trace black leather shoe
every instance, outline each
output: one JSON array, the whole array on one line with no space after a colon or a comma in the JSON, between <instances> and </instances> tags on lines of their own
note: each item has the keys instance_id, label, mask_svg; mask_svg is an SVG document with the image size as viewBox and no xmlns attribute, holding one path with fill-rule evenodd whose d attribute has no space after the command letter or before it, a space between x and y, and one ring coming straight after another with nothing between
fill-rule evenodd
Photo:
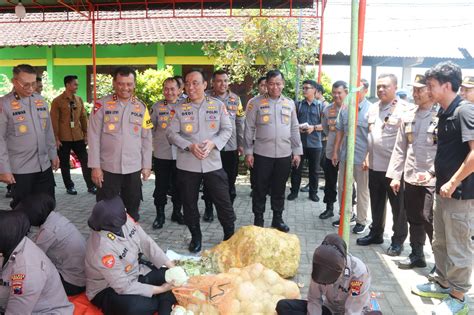
<instances>
[{"instance_id":1,"label":"black leather shoe","mask_svg":"<svg viewBox=\"0 0 474 315\"><path fill-rule=\"evenodd\" d=\"M291 193L287 196L287 200L294 200L298 197L298 193L293 192L289 192Z\"/></svg>"},{"instance_id":2,"label":"black leather shoe","mask_svg":"<svg viewBox=\"0 0 474 315\"><path fill-rule=\"evenodd\" d=\"M95 195L97 194L97 188L94 186L90 188L88 188L88 192Z\"/></svg>"},{"instance_id":3,"label":"black leather shoe","mask_svg":"<svg viewBox=\"0 0 474 315\"><path fill-rule=\"evenodd\" d=\"M408 258L404 260L400 261L398 267L401 269L406 269L421 268L425 268L427 265L424 257L417 256L412 254L410 254Z\"/></svg>"},{"instance_id":4,"label":"black leather shoe","mask_svg":"<svg viewBox=\"0 0 474 315\"><path fill-rule=\"evenodd\" d=\"M234 226L233 224L228 226L223 226L224 236L223 240L225 241L229 239L233 236L234 232Z\"/></svg>"},{"instance_id":5,"label":"black leather shoe","mask_svg":"<svg viewBox=\"0 0 474 315\"><path fill-rule=\"evenodd\" d=\"M389 248L387 250L387 254L390 256L399 256L403 250L403 245L393 244L391 244Z\"/></svg>"},{"instance_id":6,"label":"black leather shoe","mask_svg":"<svg viewBox=\"0 0 474 315\"><path fill-rule=\"evenodd\" d=\"M254 217L254 224L255 226L264 227L264 219L263 214L255 214Z\"/></svg>"},{"instance_id":7,"label":"black leather shoe","mask_svg":"<svg viewBox=\"0 0 474 315\"><path fill-rule=\"evenodd\" d=\"M152 225L152 228L155 229L161 229L163 227L163 223L160 217L158 216L157 215Z\"/></svg>"},{"instance_id":8,"label":"black leather shoe","mask_svg":"<svg viewBox=\"0 0 474 315\"><path fill-rule=\"evenodd\" d=\"M326 210L322 213L319 216L320 219L327 219L334 216L333 210L334 208L332 203L327 203L326 208Z\"/></svg>"},{"instance_id":9,"label":"black leather shoe","mask_svg":"<svg viewBox=\"0 0 474 315\"><path fill-rule=\"evenodd\" d=\"M357 245L363 246L367 246L373 244L381 244L384 242L383 237L380 236L378 237L370 234L364 237L360 238L359 237L356 241Z\"/></svg>"},{"instance_id":10,"label":"black leather shoe","mask_svg":"<svg viewBox=\"0 0 474 315\"><path fill-rule=\"evenodd\" d=\"M310 197L308 198L314 202L319 202L320 199L319 198L317 195L318 194L310 194L309 196Z\"/></svg>"},{"instance_id":11,"label":"black leather shoe","mask_svg":"<svg viewBox=\"0 0 474 315\"><path fill-rule=\"evenodd\" d=\"M67 190L67 194L73 195L77 195L77 192L74 187L69 188Z\"/></svg>"},{"instance_id":12,"label":"black leather shoe","mask_svg":"<svg viewBox=\"0 0 474 315\"><path fill-rule=\"evenodd\" d=\"M286 232L285 233L289 232L290 228L285 224L282 218L282 214L280 213L276 213L274 212L271 226L282 232Z\"/></svg>"},{"instance_id":13,"label":"black leather shoe","mask_svg":"<svg viewBox=\"0 0 474 315\"><path fill-rule=\"evenodd\" d=\"M183 214L179 211L173 211L171 217L171 221L174 222L178 223L180 225L184 225L184 219Z\"/></svg>"},{"instance_id":14,"label":"black leather shoe","mask_svg":"<svg viewBox=\"0 0 474 315\"><path fill-rule=\"evenodd\" d=\"M214 218L213 211L213 206L212 202L208 201L205 201L205 211L203 217L203 221L208 222L213 222Z\"/></svg>"},{"instance_id":15,"label":"black leather shoe","mask_svg":"<svg viewBox=\"0 0 474 315\"><path fill-rule=\"evenodd\" d=\"M202 248L202 244L201 240L191 240L190 244L189 245L188 250L192 253L198 253Z\"/></svg>"},{"instance_id":16,"label":"black leather shoe","mask_svg":"<svg viewBox=\"0 0 474 315\"><path fill-rule=\"evenodd\" d=\"M159 206L156 206L156 212L157 214L152 226L153 229L160 229L163 227L165 220L165 214L164 210L165 206L163 205Z\"/></svg>"},{"instance_id":17,"label":"black leather shoe","mask_svg":"<svg viewBox=\"0 0 474 315\"><path fill-rule=\"evenodd\" d=\"M202 236L199 224L195 226L188 226L189 229L191 233L192 237L191 241L189 245L188 250L193 253L197 253L197 252L201 251L202 245Z\"/></svg>"}]
</instances>

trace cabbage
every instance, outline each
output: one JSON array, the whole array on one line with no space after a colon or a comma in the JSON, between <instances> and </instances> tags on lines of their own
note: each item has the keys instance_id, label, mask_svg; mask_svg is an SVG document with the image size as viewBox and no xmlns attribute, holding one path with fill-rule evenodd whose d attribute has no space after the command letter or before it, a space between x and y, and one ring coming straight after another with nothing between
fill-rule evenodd
<instances>
[{"instance_id":1,"label":"cabbage","mask_svg":"<svg viewBox=\"0 0 474 315\"><path fill-rule=\"evenodd\" d=\"M186 273L182 267L176 266L178 267L173 267L169 269L165 272L165 281L168 283L174 283L175 286L181 286L185 284L188 280L188 277Z\"/></svg>"}]
</instances>

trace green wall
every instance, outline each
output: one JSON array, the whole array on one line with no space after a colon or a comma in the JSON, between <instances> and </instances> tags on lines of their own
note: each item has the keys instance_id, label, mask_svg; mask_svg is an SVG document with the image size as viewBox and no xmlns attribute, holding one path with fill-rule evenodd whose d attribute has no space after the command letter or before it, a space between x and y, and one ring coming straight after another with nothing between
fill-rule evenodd
<instances>
[{"instance_id":1,"label":"green wall","mask_svg":"<svg viewBox=\"0 0 474 315\"><path fill-rule=\"evenodd\" d=\"M53 87L58 88L64 87L64 77L67 75L74 75L78 76L79 88L77 93L85 102L87 98L87 68L86 66L54 66L53 83Z\"/></svg>"}]
</instances>

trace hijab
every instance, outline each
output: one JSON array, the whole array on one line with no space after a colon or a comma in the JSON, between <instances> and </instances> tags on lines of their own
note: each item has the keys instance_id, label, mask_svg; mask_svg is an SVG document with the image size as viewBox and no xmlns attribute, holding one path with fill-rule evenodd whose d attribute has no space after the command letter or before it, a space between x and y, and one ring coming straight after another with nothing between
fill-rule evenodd
<instances>
[{"instance_id":1,"label":"hijab","mask_svg":"<svg viewBox=\"0 0 474 315\"><path fill-rule=\"evenodd\" d=\"M35 195L31 195L24 199L15 207L15 211L19 210L25 213L29 219L31 226L39 226L43 225L50 213L54 210L56 206L56 202L54 198L49 195L45 194L37 194Z\"/></svg>"},{"instance_id":2,"label":"hijab","mask_svg":"<svg viewBox=\"0 0 474 315\"><path fill-rule=\"evenodd\" d=\"M18 211L0 210L0 252L3 256L3 266L9 260L10 256L14 250L23 239L26 235L29 230L30 226L29 220L25 213Z\"/></svg>"},{"instance_id":3,"label":"hijab","mask_svg":"<svg viewBox=\"0 0 474 315\"><path fill-rule=\"evenodd\" d=\"M94 207L91 215L88 220L89 227L95 231L108 231L123 237L122 226L126 223L127 217L124 204L122 200L119 196L117 196L110 199L105 199L98 202Z\"/></svg>"}]
</instances>

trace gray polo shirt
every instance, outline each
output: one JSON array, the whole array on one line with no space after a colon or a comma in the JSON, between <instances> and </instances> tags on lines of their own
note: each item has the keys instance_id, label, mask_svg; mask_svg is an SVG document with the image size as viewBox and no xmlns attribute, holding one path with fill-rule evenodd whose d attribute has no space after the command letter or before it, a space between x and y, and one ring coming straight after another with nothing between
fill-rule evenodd
<instances>
[{"instance_id":1,"label":"gray polo shirt","mask_svg":"<svg viewBox=\"0 0 474 315\"><path fill-rule=\"evenodd\" d=\"M333 103L325 107L323 111L322 120L323 130L327 137L326 150L326 159L332 159L332 154L333 154L336 135L336 130L337 132L336 125L337 119L340 109Z\"/></svg>"}]
</instances>

